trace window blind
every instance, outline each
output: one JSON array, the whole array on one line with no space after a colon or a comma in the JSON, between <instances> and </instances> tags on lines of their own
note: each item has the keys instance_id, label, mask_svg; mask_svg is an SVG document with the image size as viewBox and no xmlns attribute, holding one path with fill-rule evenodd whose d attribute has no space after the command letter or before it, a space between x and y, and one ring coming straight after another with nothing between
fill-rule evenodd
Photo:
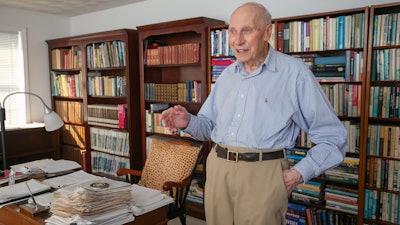
<instances>
[{"instance_id":1,"label":"window blind","mask_svg":"<svg viewBox=\"0 0 400 225\"><path fill-rule=\"evenodd\" d=\"M23 57L23 50L21 32L13 31L0 31L0 96L1 106L6 109L6 119L5 123L6 127L12 125L25 124L27 119L26 114L26 95L15 95L11 96L3 103L6 96L11 93L25 90L24 66Z\"/></svg>"}]
</instances>

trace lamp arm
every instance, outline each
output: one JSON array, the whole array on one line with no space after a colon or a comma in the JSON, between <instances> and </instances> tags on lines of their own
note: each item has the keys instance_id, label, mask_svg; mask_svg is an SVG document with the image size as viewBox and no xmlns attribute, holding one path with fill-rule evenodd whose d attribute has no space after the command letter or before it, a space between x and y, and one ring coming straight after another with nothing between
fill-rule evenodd
<instances>
[{"instance_id":1,"label":"lamp arm","mask_svg":"<svg viewBox=\"0 0 400 225\"><path fill-rule=\"evenodd\" d=\"M3 107L5 106L5 102L7 98L13 95L19 94L23 94L35 96L40 99L40 100L45 107L45 113L47 114L51 112L52 110L51 108L47 106L43 99L38 95L34 93L28 92L13 92L15 93L11 93L4 98L3 101ZM0 106L1 108L1 104Z\"/></svg>"}]
</instances>

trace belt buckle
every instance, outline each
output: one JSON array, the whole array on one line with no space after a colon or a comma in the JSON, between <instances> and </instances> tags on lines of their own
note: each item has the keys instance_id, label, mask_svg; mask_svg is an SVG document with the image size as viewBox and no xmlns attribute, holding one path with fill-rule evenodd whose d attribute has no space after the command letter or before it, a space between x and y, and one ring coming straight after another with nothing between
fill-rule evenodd
<instances>
[{"instance_id":1,"label":"belt buckle","mask_svg":"<svg viewBox=\"0 0 400 225\"><path fill-rule=\"evenodd\" d=\"M227 158L226 156L227 161L236 162L238 162L239 156L238 158L239 154L237 151L233 151L229 150L227 152ZM232 154L236 155L233 157L236 159L232 160L230 159L230 155Z\"/></svg>"}]
</instances>

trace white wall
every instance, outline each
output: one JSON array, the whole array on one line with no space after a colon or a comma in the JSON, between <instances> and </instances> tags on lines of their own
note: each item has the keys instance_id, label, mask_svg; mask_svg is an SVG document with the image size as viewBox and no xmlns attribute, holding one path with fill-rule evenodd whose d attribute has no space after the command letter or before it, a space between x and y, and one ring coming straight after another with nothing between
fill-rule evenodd
<instances>
[{"instance_id":1,"label":"white wall","mask_svg":"<svg viewBox=\"0 0 400 225\"><path fill-rule=\"evenodd\" d=\"M232 11L238 6L249 0L146 0L137 3L98 12L72 17L71 22L71 31L73 35L123 28L136 29L136 26L187 18L202 16L223 20L229 23L229 17ZM269 10L274 18L284 17L323 12L362 7L377 4L399 2L395 0L263 0L253 0L265 5Z\"/></svg>"},{"instance_id":2,"label":"white wall","mask_svg":"<svg viewBox=\"0 0 400 225\"><path fill-rule=\"evenodd\" d=\"M71 17L61 16L0 7L0 29L12 27L16 28L27 29L28 61L28 70L30 91L42 96L47 104L50 104L50 94L49 73L47 45L45 40L96 32L124 28L136 29L136 26L187 18L202 16L214 18L229 22L230 13L238 6L247 1L244 0L145 0L140 2L107 10ZM274 18L284 17L315 13L362 7L377 4L396 2L396 0L272 0L266 1L254 0L266 5ZM32 102L31 106L32 110L31 117L33 121L42 121L43 110L39 103Z\"/></svg>"},{"instance_id":3,"label":"white wall","mask_svg":"<svg viewBox=\"0 0 400 225\"><path fill-rule=\"evenodd\" d=\"M50 94L50 83L49 66L47 45L45 41L46 40L58 37L69 36L71 32L70 25L71 25L69 17L65 17L21 10L16 10L3 7L0 7L0 30L17 29L26 29L27 41L27 61L28 71L26 71L29 78L28 83L31 92L35 93L42 97L46 103L50 106L51 101ZM32 98L31 107L31 116L32 121L39 122L43 122L43 108L40 102L35 99L37 98ZM11 101L11 104L18 104L18 102L13 102L11 98L6 101Z\"/></svg>"}]
</instances>

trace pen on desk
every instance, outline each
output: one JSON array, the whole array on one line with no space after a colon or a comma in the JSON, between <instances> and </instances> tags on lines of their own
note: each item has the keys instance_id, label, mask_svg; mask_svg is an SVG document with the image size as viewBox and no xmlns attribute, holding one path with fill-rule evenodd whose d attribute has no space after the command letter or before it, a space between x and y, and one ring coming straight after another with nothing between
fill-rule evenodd
<instances>
[{"instance_id":1,"label":"pen on desk","mask_svg":"<svg viewBox=\"0 0 400 225\"><path fill-rule=\"evenodd\" d=\"M35 208L37 208L37 204L32 192L31 191L29 187L28 182L25 182L26 185L28 189L30 195L32 199L35 206Z\"/></svg>"}]
</instances>

